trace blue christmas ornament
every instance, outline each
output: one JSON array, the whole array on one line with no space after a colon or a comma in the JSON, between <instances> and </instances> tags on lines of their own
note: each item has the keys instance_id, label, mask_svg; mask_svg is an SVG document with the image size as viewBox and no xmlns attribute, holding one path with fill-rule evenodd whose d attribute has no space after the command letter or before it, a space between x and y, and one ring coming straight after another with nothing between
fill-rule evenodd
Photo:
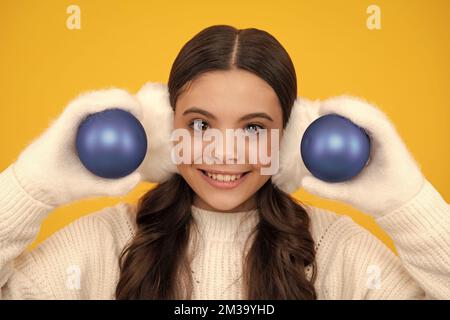
<instances>
[{"instance_id":1,"label":"blue christmas ornament","mask_svg":"<svg viewBox=\"0 0 450 320\"><path fill-rule=\"evenodd\" d=\"M79 126L76 138L76 148L80 159L84 166L95 175L105 178L115 179L123 177L128 175L137 169L144 159L147 151L147 140L145 130L137 118L129 112L115 108L105 110L88 116Z\"/></svg>"},{"instance_id":2,"label":"blue christmas ornament","mask_svg":"<svg viewBox=\"0 0 450 320\"><path fill-rule=\"evenodd\" d=\"M301 143L301 155L306 168L310 171L312 175L321 180L328 182L340 182L352 179L362 170L368 161L370 154L370 138L364 130L346 118L336 114L328 114L317 119L309 125L304 134Z\"/></svg>"}]
</instances>

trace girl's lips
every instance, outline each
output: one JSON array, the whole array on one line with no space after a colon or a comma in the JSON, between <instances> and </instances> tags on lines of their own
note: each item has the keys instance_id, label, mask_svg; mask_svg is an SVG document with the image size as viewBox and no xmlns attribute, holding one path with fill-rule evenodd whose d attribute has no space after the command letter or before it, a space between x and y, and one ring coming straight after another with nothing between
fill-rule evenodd
<instances>
[{"instance_id":1,"label":"girl's lips","mask_svg":"<svg viewBox=\"0 0 450 320\"><path fill-rule=\"evenodd\" d=\"M239 179L232 181L227 181L229 182L215 180L209 177L203 170L197 169L202 177L204 179L211 185L214 187L222 189L231 189L236 187L242 183L247 177L249 173L250 172L247 172L240 177Z\"/></svg>"}]
</instances>

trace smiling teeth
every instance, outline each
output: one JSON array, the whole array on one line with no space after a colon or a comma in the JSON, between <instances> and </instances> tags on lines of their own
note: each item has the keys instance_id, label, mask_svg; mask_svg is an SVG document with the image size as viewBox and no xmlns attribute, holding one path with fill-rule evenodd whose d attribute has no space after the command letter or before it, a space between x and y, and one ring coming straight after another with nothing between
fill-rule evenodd
<instances>
[{"instance_id":1,"label":"smiling teeth","mask_svg":"<svg viewBox=\"0 0 450 320\"><path fill-rule=\"evenodd\" d=\"M225 182L229 182L237 180L242 176L241 174L237 175L229 175L215 174L207 172L206 172L209 178L213 179L214 180Z\"/></svg>"}]
</instances>

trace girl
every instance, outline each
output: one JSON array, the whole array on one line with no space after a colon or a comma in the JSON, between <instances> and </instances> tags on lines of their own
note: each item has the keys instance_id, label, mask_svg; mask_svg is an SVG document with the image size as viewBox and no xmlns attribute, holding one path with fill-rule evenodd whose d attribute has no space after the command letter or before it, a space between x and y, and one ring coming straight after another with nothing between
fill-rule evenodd
<instances>
[{"instance_id":1,"label":"girl","mask_svg":"<svg viewBox=\"0 0 450 320\"><path fill-rule=\"evenodd\" d=\"M297 99L296 75L291 59L279 42L267 32L253 28L241 30L218 24L201 31L183 47L173 64L168 83L168 90L161 84L146 84L136 96L118 89L96 91L81 95L71 103L45 133L24 150L16 161L0 174L0 291L2 299L362 299L450 299L450 214L448 204L424 177L393 127L381 111L362 100L345 96L314 102ZM129 111L144 123L150 142L146 160L132 175L116 180L102 179L89 173L78 161L73 142L77 127L85 115L116 106ZM341 114L367 130L372 138L372 157L362 172L350 181L332 184L317 180L307 172L300 159L299 148L302 134L310 122L328 112ZM281 130L280 170L272 176L260 174L261 164L175 164L171 161L169 135L172 129L184 129L193 134L212 128L223 131L227 128L242 129L249 135L259 135L262 130ZM81 218L54 234L31 252L24 250L37 235L42 220L56 207L85 197L126 194L141 180L161 182L141 198L137 206L122 202ZM400 257L395 255L370 233L345 216L297 202L288 193L300 187L325 198L343 201L373 216L395 242ZM222 159L234 158L233 154L216 150L215 157Z\"/></svg>"}]
</instances>

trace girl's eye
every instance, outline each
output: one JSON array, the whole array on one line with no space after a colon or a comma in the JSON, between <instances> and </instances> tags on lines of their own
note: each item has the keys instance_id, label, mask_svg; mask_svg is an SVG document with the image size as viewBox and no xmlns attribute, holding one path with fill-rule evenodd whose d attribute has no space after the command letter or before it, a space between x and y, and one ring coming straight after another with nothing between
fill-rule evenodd
<instances>
[{"instance_id":1,"label":"girl's eye","mask_svg":"<svg viewBox=\"0 0 450 320\"><path fill-rule=\"evenodd\" d=\"M250 124L246 126L245 130L246 130L248 134L253 135L253 134L257 134L260 132L258 131L265 128L260 125L256 124Z\"/></svg>"},{"instance_id":2,"label":"girl's eye","mask_svg":"<svg viewBox=\"0 0 450 320\"><path fill-rule=\"evenodd\" d=\"M203 119L196 119L190 123L189 126L195 130L200 130L202 131L207 129L206 127L208 126L207 122L202 120Z\"/></svg>"}]
</instances>

